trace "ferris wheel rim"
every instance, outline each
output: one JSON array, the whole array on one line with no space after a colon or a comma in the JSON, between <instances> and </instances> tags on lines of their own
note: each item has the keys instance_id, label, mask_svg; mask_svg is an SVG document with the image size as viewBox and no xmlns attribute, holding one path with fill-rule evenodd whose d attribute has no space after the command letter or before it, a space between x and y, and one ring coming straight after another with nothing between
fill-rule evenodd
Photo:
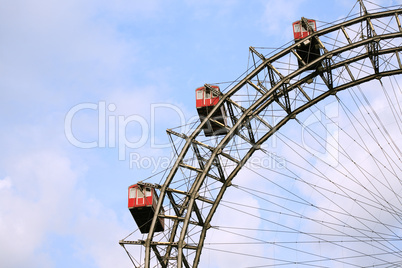
<instances>
[{"instance_id":1,"label":"ferris wheel rim","mask_svg":"<svg viewBox=\"0 0 402 268\"><path fill-rule=\"evenodd\" d=\"M399 69L386 72L380 72L329 90L321 95L317 98L305 104L302 108L298 108L288 115L262 138L256 142L256 146L253 146L242 159L235 169L236 172L228 176L227 180L223 185L219 194L220 198L215 200L211 210L216 210L223 195L238 172L242 168L241 163L245 162L259 148L257 147L263 143L290 120L307 108L335 93L343 90L378 78L402 74L402 69ZM237 123L215 148L211 155L210 159L206 165L206 171L212 165L212 161L220 152L234 134L235 129L246 121L255 107L259 107L260 111L264 109L261 105L265 104L270 97L273 102L272 94L275 90L291 79L302 73L311 66L320 61L343 51L347 51L353 47L364 46L364 45L377 40L384 40L389 38L402 37L402 31L396 33L387 35L380 35L363 40L357 44L350 45L336 51L330 51L326 52L317 60L309 63L301 69L299 69L285 77L262 98L257 101L247 109ZM256 69L224 95L217 105L191 135L187 139L182 151L171 170L165 182L161 187L160 198L156 210L161 209L167 191L172 181L181 161L195 139L200 133L203 127L210 118L214 111L221 106L253 77L261 71L257 67ZM384 17L402 13L402 9L387 11L365 15L327 28L314 33L312 37L319 36L338 30L342 27L356 23L360 23L368 18L373 18ZM196 268L198 264L208 227L215 211L207 215L205 220L206 226L204 227L200 236L199 248L196 253L194 263ZM191 213L187 213L183 225L186 227L181 230L180 238L178 243L179 257L178 263L182 264L180 251L185 245L184 240L189 222ZM296 44L284 49L273 56L260 65L264 69L266 64L274 61L282 56L298 45ZM154 235L154 228L152 228L145 242L146 250L146 258L150 258L151 248L151 242ZM189 207L193 206L199 186L195 186L193 191L189 193L190 198L189 203ZM377 53L391 53L400 51L402 47L396 47L391 49L381 50ZM198 183L207 175L207 171L200 176ZM354 59L344 59L346 61L337 63L340 65L345 62L350 62ZM321 73L314 72L314 78ZM154 226L155 217L151 226Z\"/></svg>"}]
</instances>

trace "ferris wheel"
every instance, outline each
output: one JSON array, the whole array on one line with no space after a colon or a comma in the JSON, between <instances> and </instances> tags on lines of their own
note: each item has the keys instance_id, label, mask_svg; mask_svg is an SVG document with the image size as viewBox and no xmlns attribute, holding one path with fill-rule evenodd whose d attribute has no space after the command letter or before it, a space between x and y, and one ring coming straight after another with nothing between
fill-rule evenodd
<instances>
[{"instance_id":1,"label":"ferris wheel","mask_svg":"<svg viewBox=\"0 0 402 268\"><path fill-rule=\"evenodd\" d=\"M293 24L294 40L281 49L267 52L264 48L250 48L251 67L238 80L227 86L206 84L195 90L196 105L200 120L188 133L180 133L174 129L167 129L177 157L159 184L139 182L129 187L129 207L139 229L120 241L135 267L397 267L402 265L402 106L402 91L400 85L402 40L401 7L392 7L367 10L363 0L358 0L355 6L358 12L342 20L319 27L317 20L302 18Z\"/></svg>"}]
</instances>

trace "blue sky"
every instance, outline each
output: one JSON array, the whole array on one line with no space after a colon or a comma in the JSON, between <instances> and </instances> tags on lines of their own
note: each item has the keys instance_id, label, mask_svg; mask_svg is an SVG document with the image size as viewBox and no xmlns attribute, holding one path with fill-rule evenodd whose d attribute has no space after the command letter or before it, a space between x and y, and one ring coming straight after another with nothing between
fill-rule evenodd
<instances>
[{"instance_id":1,"label":"blue sky","mask_svg":"<svg viewBox=\"0 0 402 268\"><path fill-rule=\"evenodd\" d=\"M232 81L245 71L248 65L248 46L277 48L292 40L291 24L302 16L328 22L347 16L355 1L290 0L280 1L269 0L175 1L113 1L75 0L64 2L47 0L35 1L2 1L0 12L0 85L1 95L0 174L0 267L119 267L130 267L130 261L117 242L134 229L135 225L126 207L127 186L152 175L155 167L150 161L158 156L160 163L170 157L170 148L165 130L188 122L196 116L194 90L203 84ZM74 139L91 147L85 149L74 146ZM72 109L77 109L70 121L65 121ZM397 1L376 1L386 6ZM125 148L123 141L129 142L132 148ZM138 160L130 163L130 154ZM153 182L159 182L160 177L156 176ZM147 159L140 162L137 156ZM74 137L68 136L70 129Z\"/></svg>"}]
</instances>

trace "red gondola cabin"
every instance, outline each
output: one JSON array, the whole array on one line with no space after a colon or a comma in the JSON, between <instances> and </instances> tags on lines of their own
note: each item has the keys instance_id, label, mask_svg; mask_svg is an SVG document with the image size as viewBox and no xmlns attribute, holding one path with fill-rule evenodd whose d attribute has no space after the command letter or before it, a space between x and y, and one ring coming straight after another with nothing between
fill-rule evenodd
<instances>
[{"instance_id":1,"label":"red gondola cabin","mask_svg":"<svg viewBox=\"0 0 402 268\"><path fill-rule=\"evenodd\" d=\"M320 57L320 50L318 42L315 38L308 38L310 33L303 25L302 21L297 21L293 23L293 30L295 42L297 42L303 39L307 39L296 47L296 51L303 61L307 64L315 60ZM315 32L317 29L315 20L307 20L309 25ZM308 68L310 70L315 70L321 63L317 63ZM298 64L300 68L304 66L302 62L298 58Z\"/></svg>"},{"instance_id":2,"label":"red gondola cabin","mask_svg":"<svg viewBox=\"0 0 402 268\"><path fill-rule=\"evenodd\" d=\"M196 89L196 106L201 122L203 121L205 117L209 114L217 103L219 102L220 98L216 93L205 87L200 87ZM220 123L212 122L214 121L209 121L205 124L203 128L205 136L210 136L223 135L227 134L226 112L223 104L219 109L215 111L211 118ZM210 86L213 88L219 93L219 86Z\"/></svg>"},{"instance_id":3,"label":"red gondola cabin","mask_svg":"<svg viewBox=\"0 0 402 268\"><path fill-rule=\"evenodd\" d=\"M132 185L128 188L128 207L131 213L141 232L142 233L149 233L151 223L155 213L156 207L158 201L158 197L156 192L154 188L144 186L140 186L136 184ZM158 232L164 231L164 219L158 217L155 228L155 231Z\"/></svg>"}]
</instances>

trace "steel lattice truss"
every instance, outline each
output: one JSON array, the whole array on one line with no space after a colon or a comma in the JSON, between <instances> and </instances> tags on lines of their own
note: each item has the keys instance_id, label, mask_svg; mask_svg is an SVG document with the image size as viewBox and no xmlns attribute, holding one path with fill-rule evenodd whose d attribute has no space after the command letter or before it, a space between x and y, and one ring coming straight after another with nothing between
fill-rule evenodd
<instances>
[{"instance_id":1,"label":"steel lattice truss","mask_svg":"<svg viewBox=\"0 0 402 268\"><path fill-rule=\"evenodd\" d=\"M336 98L338 92L372 80L402 74L402 63L400 57L402 38L402 30L400 20L402 9L390 10L374 13L368 13L362 4L362 12L360 16L312 33L309 38L318 41L321 57L299 68L297 61L301 59L296 50L302 40L269 57L251 47L250 50L255 60L253 69L242 77L237 83L224 93L216 92L221 95L221 99L214 109L190 135L181 134L169 129L167 134L181 138L183 142L177 146L178 155L163 185L150 185L160 190L160 197L157 207L158 212L164 206L165 214L158 215L153 219L151 229L146 239L137 241L121 240L120 245L134 244L142 245L145 250L145 263L140 267L198 267L204 242L208 231L213 225L212 219L226 191L232 186L232 182L250 157L257 151L262 150L261 145L291 120L297 120L298 114L328 97ZM208 140L200 140L202 128L211 119L211 114L224 104L228 113L228 134ZM156 217L164 217L167 225L165 233L156 233L151 231L155 228ZM319 64L319 68L309 71L309 67Z\"/></svg>"}]
</instances>

